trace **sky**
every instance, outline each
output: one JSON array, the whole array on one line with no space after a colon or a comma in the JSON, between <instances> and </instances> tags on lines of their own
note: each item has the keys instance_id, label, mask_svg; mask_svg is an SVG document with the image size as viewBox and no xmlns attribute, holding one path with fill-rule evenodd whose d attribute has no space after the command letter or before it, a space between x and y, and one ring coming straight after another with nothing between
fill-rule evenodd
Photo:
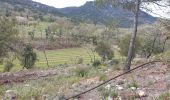
<instances>
[{"instance_id":1,"label":"sky","mask_svg":"<svg viewBox=\"0 0 170 100\"><path fill-rule=\"evenodd\" d=\"M83 5L88 1L95 1L93 0L32 0L38 2L39 2L43 4L44 4L58 8L62 8L74 6L78 7ZM166 8L168 7L160 7L155 4L151 4L151 3L149 4L145 4L145 6L149 9L153 11L151 12L146 11L148 12L148 13L156 17L159 17L166 18L170 19L170 7ZM161 4L165 3L166 5L166 2L158 2ZM165 0L163 1L167 1L169 0Z\"/></svg>"},{"instance_id":2,"label":"sky","mask_svg":"<svg viewBox=\"0 0 170 100\"><path fill-rule=\"evenodd\" d=\"M34 1L42 3L48 5L58 8L63 8L72 6L76 6L77 7L83 5L88 1L95 1L93 0L32 0Z\"/></svg>"}]
</instances>

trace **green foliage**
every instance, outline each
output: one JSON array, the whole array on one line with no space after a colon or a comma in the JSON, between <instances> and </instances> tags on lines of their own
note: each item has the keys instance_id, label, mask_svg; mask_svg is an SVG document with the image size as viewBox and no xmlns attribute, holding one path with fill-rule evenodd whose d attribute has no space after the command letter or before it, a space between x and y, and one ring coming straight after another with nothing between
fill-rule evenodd
<instances>
[{"instance_id":1,"label":"green foliage","mask_svg":"<svg viewBox=\"0 0 170 100\"><path fill-rule=\"evenodd\" d=\"M10 48L12 44L15 44L17 39L16 39L17 37L16 36L18 35L18 31L16 27L16 20L14 19L12 19L4 17L1 16L0 19L0 58L6 56L7 56L8 52L12 49Z\"/></svg>"},{"instance_id":2,"label":"green foliage","mask_svg":"<svg viewBox=\"0 0 170 100\"><path fill-rule=\"evenodd\" d=\"M114 89L113 88L110 92L110 96L114 98L117 98L118 96L118 92Z\"/></svg>"},{"instance_id":3,"label":"green foliage","mask_svg":"<svg viewBox=\"0 0 170 100\"><path fill-rule=\"evenodd\" d=\"M82 64L83 62L83 58L78 58L77 64Z\"/></svg>"},{"instance_id":4,"label":"green foliage","mask_svg":"<svg viewBox=\"0 0 170 100\"><path fill-rule=\"evenodd\" d=\"M99 78L100 81L106 81L108 79L107 75L103 74L101 74Z\"/></svg>"},{"instance_id":5,"label":"green foliage","mask_svg":"<svg viewBox=\"0 0 170 100\"><path fill-rule=\"evenodd\" d=\"M109 96L113 98L117 98L118 96L118 92L113 88L109 89L109 90L104 87L101 87L101 89L100 87L98 91L102 94L100 95L103 96L104 100L108 100L107 99Z\"/></svg>"},{"instance_id":6,"label":"green foliage","mask_svg":"<svg viewBox=\"0 0 170 100\"><path fill-rule=\"evenodd\" d=\"M120 49L120 54L123 56L127 56L128 52L129 45L131 36L130 34L127 34L125 35L120 39L120 43L118 45ZM137 36L134 49L133 56L134 57L136 53L140 50L141 44L140 38L138 37Z\"/></svg>"},{"instance_id":7,"label":"green foliage","mask_svg":"<svg viewBox=\"0 0 170 100\"><path fill-rule=\"evenodd\" d=\"M37 59L37 56L35 52L34 52L32 47L31 44L27 44L24 49L23 51L22 58L21 62L22 62L23 67L29 69L33 67Z\"/></svg>"},{"instance_id":8,"label":"green foliage","mask_svg":"<svg viewBox=\"0 0 170 100\"><path fill-rule=\"evenodd\" d=\"M113 59L108 63L111 65L116 65L120 63L119 59Z\"/></svg>"},{"instance_id":9,"label":"green foliage","mask_svg":"<svg viewBox=\"0 0 170 100\"><path fill-rule=\"evenodd\" d=\"M152 39L152 37L143 37L142 39L142 43L141 52L143 56L147 57L148 55L148 57L152 55L150 54L158 54L162 52L162 47L161 49L162 45L160 42L160 41Z\"/></svg>"},{"instance_id":10,"label":"green foliage","mask_svg":"<svg viewBox=\"0 0 170 100\"><path fill-rule=\"evenodd\" d=\"M105 42L99 42L95 49L96 52L101 56L103 61L105 61L107 59L112 59L114 56L114 52L109 44Z\"/></svg>"},{"instance_id":11,"label":"green foliage","mask_svg":"<svg viewBox=\"0 0 170 100\"><path fill-rule=\"evenodd\" d=\"M158 99L159 100L170 100L170 93L166 92L166 93L161 94Z\"/></svg>"},{"instance_id":12,"label":"green foliage","mask_svg":"<svg viewBox=\"0 0 170 100\"><path fill-rule=\"evenodd\" d=\"M88 76L89 68L90 67L82 66L81 67L77 67L75 70L76 75L80 77L87 77Z\"/></svg>"},{"instance_id":13,"label":"green foliage","mask_svg":"<svg viewBox=\"0 0 170 100\"><path fill-rule=\"evenodd\" d=\"M4 72L8 72L12 69L13 65L12 61L10 61L10 60L6 58L6 60L5 58L3 62L4 68Z\"/></svg>"},{"instance_id":14,"label":"green foliage","mask_svg":"<svg viewBox=\"0 0 170 100\"><path fill-rule=\"evenodd\" d=\"M128 84L128 88L135 87L137 89L139 86L136 81L131 82L133 83Z\"/></svg>"},{"instance_id":15,"label":"green foliage","mask_svg":"<svg viewBox=\"0 0 170 100\"><path fill-rule=\"evenodd\" d=\"M104 96L102 97L106 99L109 95L110 93L111 92L104 87L99 88L98 90L101 94L101 96Z\"/></svg>"},{"instance_id":16,"label":"green foliage","mask_svg":"<svg viewBox=\"0 0 170 100\"><path fill-rule=\"evenodd\" d=\"M155 56L156 61L157 60L160 60L161 59L166 65L168 69L166 70L170 71L170 61L169 63L170 55L170 51L165 51L167 52L164 52Z\"/></svg>"},{"instance_id":17,"label":"green foliage","mask_svg":"<svg viewBox=\"0 0 170 100\"><path fill-rule=\"evenodd\" d=\"M92 65L94 66L92 67L97 67L101 65L101 62L99 60L95 60L96 61L93 61Z\"/></svg>"}]
</instances>

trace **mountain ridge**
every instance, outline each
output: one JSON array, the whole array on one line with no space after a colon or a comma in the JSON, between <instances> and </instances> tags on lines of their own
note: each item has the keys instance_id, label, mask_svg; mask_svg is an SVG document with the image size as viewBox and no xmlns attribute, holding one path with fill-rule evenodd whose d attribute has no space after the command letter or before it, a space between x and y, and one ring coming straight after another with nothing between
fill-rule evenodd
<instances>
[{"instance_id":1,"label":"mountain ridge","mask_svg":"<svg viewBox=\"0 0 170 100\"><path fill-rule=\"evenodd\" d=\"M84 21L85 20L89 20L93 22L97 21L99 23L106 23L110 21L111 20L116 20L120 22L120 26L126 27L130 27L133 23L133 12L117 7L107 6L105 6L101 8L96 7L92 0L90 1L85 4L85 5L78 7L74 7L60 8L58 11L70 17L76 19L74 18L79 18ZM148 23L152 23L156 21L156 17L154 17L145 12L141 11L140 10L139 23L141 24ZM132 24L129 24L130 23Z\"/></svg>"}]
</instances>

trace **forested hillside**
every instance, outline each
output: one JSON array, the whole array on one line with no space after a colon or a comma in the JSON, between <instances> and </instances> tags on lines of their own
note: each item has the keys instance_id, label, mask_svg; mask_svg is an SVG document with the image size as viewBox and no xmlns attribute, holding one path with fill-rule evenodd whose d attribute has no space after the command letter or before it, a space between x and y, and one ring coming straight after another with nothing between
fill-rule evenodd
<instances>
[{"instance_id":1,"label":"forested hillside","mask_svg":"<svg viewBox=\"0 0 170 100\"><path fill-rule=\"evenodd\" d=\"M164 5L157 0L94 0L94 2L87 2L83 5L79 7L56 8L43 4L29 0L0 0L0 99L5 100L170 100L170 20L164 18L160 18L152 16L143 11L144 8L143 3L149 4L153 3L161 7L169 7L169 1ZM58 0L46 1L56 4Z\"/></svg>"}]
</instances>

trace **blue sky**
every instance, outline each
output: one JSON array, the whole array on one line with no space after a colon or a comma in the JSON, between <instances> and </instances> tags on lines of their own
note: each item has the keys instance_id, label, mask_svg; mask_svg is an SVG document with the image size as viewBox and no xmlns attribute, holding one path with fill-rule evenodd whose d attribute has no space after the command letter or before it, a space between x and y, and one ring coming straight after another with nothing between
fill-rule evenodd
<instances>
[{"instance_id":1,"label":"blue sky","mask_svg":"<svg viewBox=\"0 0 170 100\"><path fill-rule=\"evenodd\" d=\"M58 8L61 8L73 6L80 6L84 4L88 1L95 1L93 0L32 0L35 1L48 5Z\"/></svg>"}]
</instances>

